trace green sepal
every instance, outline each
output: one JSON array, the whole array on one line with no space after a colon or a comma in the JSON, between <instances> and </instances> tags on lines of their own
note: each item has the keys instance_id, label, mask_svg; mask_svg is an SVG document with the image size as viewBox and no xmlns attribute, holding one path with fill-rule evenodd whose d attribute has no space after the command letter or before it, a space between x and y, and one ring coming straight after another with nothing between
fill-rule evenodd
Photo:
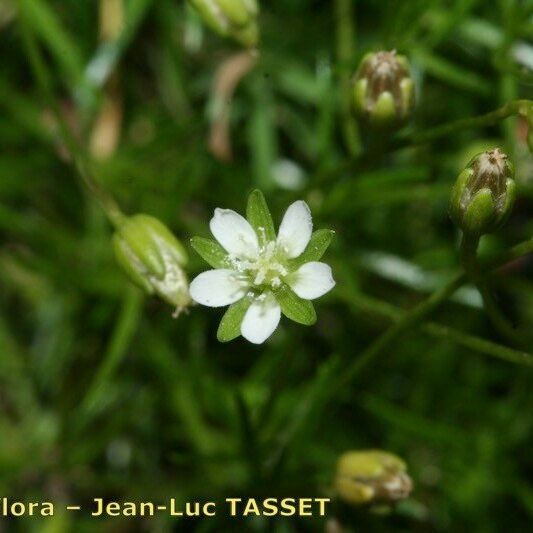
<instances>
[{"instance_id":1,"label":"green sepal","mask_svg":"<svg viewBox=\"0 0 533 533\"><path fill-rule=\"evenodd\" d=\"M158 279L162 279L166 272L165 259L162 254L164 249L179 265L184 266L188 260L187 253L182 245L165 225L156 218L146 214L137 214L125 219L117 230L117 235L126 242L132 253L149 273Z\"/></svg>"},{"instance_id":2,"label":"green sepal","mask_svg":"<svg viewBox=\"0 0 533 533\"><path fill-rule=\"evenodd\" d=\"M117 262L122 268L127 277L136 285L150 295L154 294L154 288L147 278L141 274L142 265L139 264L137 259L128 245L119 235L115 234L112 239L112 243ZM137 268L133 266L137 264Z\"/></svg>"},{"instance_id":3,"label":"green sepal","mask_svg":"<svg viewBox=\"0 0 533 533\"><path fill-rule=\"evenodd\" d=\"M506 222L510 215L512 211L513 206L516 199L516 182L511 178L507 178L506 183L506 190L504 203L501 209L501 214L497 222L498 227L502 225Z\"/></svg>"},{"instance_id":4,"label":"green sepal","mask_svg":"<svg viewBox=\"0 0 533 533\"><path fill-rule=\"evenodd\" d=\"M366 53L365 53L360 62L360 66L359 69L362 69L367 66L367 63L372 59L375 54L375 52L368 52Z\"/></svg>"},{"instance_id":5,"label":"green sepal","mask_svg":"<svg viewBox=\"0 0 533 533\"><path fill-rule=\"evenodd\" d=\"M371 111L371 121L377 124L385 124L393 122L397 119L397 113L393 95L390 92L386 91L379 95L378 99L374 107Z\"/></svg>"},{"instance_id":6,"label":"green sepal","mask_svg":"<svg viewBox=\"0 0 533 533\"><path fill-rule=\"evenodd\" d=\"M456 224L461 225L462 215L463 208L461 204L465 189L473 173L472 168L465 168L459 175L452 189L449 209L450 215Z\"/></svg>"},{"instance_id":7,"label":"green sepal","mask_svg":"<svg viewBox=\"0 0 533 533\"><path fill-rule=\"evenodd\" d=\"M257 46L259 39L259 27L255 19L245 26L241 28L234 29L231 34L234 39L245 47L250 48Z\"/></svg>"},{"instance_id":8,"label":"green sepal","mask_svg":"<svg viewBox=\"0 0 533 533\"><path fill-rule=\"evenodd\" d=\"M132 252L144 266L149 273L160 279L165 275L165 266L163 258L158 247L154 245L151 233L147 227L143 224L141 219L142 215L137 215L127 219L117 230L118 235L125 241Z\"/></svg>"},{"instance_id":9,"label":"green sepal","mask_svg":"<svg viewBox=\"0 0 533 533\"><path fill-rule=\"evenodd\" d=\"M230 21L231 23L239 26L243 26L247 24L250 19L250 14L246 8L245 3L241 0L217 0L218 5L224 14Z\"/></svg>"},{"instance_id":10,"label":"green sepal","mask_svg":"<svg viewBox=\"0 0 533 533\"><path fill-rule=\"evenodd\" d=\"M191 301L189 293L187 276L182 267L188 262L187 252L181 243L163 223L156 218L146 214L137 214L123 219L113 237L113 245L117 260L129 278L149 294L157 294L164 300L180 309L187 307Z\"/></svg>"},{"instance_id":11,"label":"green sepal","mask_svg":"<svg viewBox=\"0 0 533 533\"><path fill-rule=\"evenodd\" d=\"M189 2L198 12L205 23L216 32L225 37L231 37L245 46L250 47L256 46L259 39L259 28L257 23L258 5L254 0L189 0Z\"/></svg>"},{"instance_id":12,"label":"green sepal","mask_svg":"<svg viewBox=\"0 0 533 533\"><path fill-rule=\"evenodd\" d=\"M491 191L486 187L477 192L470 202L463 218L463 231L472 235L481 235L493 230L493 226L496 216L495 206Z\"/></svg>"},{"instance_id":13,"label":"green sepal","mask_svg":"<svg viewBox=\"0 0 533 533\"><path fill-rule=\"evenodd\" d=\"M317 317L313 304L309 300L305 300L296 295L288 285L283 284L274 291L274 296L280 305L282 313L288 318L302 325L312 325L316 323Z\"/></svg>"},{"instance_id":14,"label":"green sepal","mask_svg":"<svg viewBox=\"0 0 533 533\"><path fill-rule=\"evenodd\" d=\"M404 55L397 54L396 57L397 60L400 65L408 72L410 72L411 69L410 64L406 56Z\"/></svg>"},{"instance_id":15,"label":"green sepal","mask_svg":"<svg viewBox=\"0 0 533 533\"><path fill-rule=\"evenodd\" d=\"M256 189L249 194L247 205L247 218L258 236L260 245L265 245L267 242L276 240L276 235L272 217L263 194L260 190Z\"/></svg>"},{"instance_id":16,"label":"green sepal","mask_svg":"<svg viewBox=\"0 0 533 533\"><path fill-rule=\"evenodd\" d=\"M405 78L400 82L401 98L401 102L402 118L407 118L412 110L414 106L415 100L415 92L414 83L411 78Z\"/></svg>"},{"instance_id":17,"label":"green sepal","mask_svg":"<svg viewBox=\"0 0 533 533\"><path fill-rule=\"evenodd\" d=\"M228 342L237 338L240 334L241 325L245 315L253 300L253 296L247 295L237 302L229 306L222 318L217 331L217 339L221 342Z\"/></svg>"},{"instance_id":18,"label":"green sepal","mask_svg":"<svg viewBox=\"0 0 533 533\"><path fill-rule=\"evenodd\" d=\"M363 78L359 80L355 83L353 91L354 99L354 104L356 111L360 114L365 114L366 108L367 88L368 84L367 80Z\"/></svg>"},{"instance_id":19,"label":"green sepal","mask_svg":"<svg viewBox=\"0 0 533 533\"><path fill-rule=\"evenodd\" d=\"M243 0L247 10L252 16L257 16L259 13L259 5L258 0Z\"/></svg>"},{"instance_id":20,"label":"green sepal","mask_svg":"<svg viewBox=\"0 0 533 533\"><path fill-rule=\"evenodd\" d=\"M328 248L335 232L333 230L321 229L314 232L305 250L300 256L289 261L289 267L292 272L304 264L313 261L319 261L322 257Z\"/></svg>"},{"instance_id":21,"label":"green sepal","mask_svg":"<svg viewBox=\"0 0 533 533\"><path fill-rule=\"evenodd\" d=\"M217 15L218 11L212 9L212 6L205 0L189 0L190 4L196 9L208 26L216 32L223 36L227 36L230 28L229 22L226 17Z\"/></svg>"},{"instance_id":22,"label":"green sepal","mask_svg":"<svg viewBox=\"0 0 533 533\"><path fill-rule=\"evenodd\" d=\"M190 241L192 247L208 264L214 268L228 268L228 254L218 242L209 238L197 237L193 237Z\"/></svg>"},{"instance_id":23,"label":"green sepal","mask_svg":"<svg viewBox=\"0 0 533 533\"><path fill-rule=\"evenodd\" d=\"M173 257L174 260L181 266L185 266L188 262L188 255L186 249L167 226L158 219L152 216L143 214L139 214L132 217L143 223L150 233L154 241Z\"/></svg>"}]
</instances>

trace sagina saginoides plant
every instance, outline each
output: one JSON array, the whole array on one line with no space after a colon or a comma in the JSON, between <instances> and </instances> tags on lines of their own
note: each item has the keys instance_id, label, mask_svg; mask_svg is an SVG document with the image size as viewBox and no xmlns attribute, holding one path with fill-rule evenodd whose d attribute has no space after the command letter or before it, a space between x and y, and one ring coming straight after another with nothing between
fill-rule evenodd
<instances>
[{"instance_id":1,"label":"sagina saginoides plant","mask_svg":"<svg viewBox=\"0 0 533 533\"><path fill-rule=\"evenodd\" d=\"M249 195L246 219L233 210L217 208L210 222L210 229L216 240L196 237L191 240L192 247L215 269L200 274L191 282L190 291L193 300L203 305L214 307L230 306L220 324L217 335L219 340L225 342L241 335L249 341L256 344L262 343L274 332L280 321L281 313L300 324L311 325L317 320L314 308L310 301L323 295L335 286L330 266L318 261L329 246L333 232L329 230L312 231L312 219L309 207L304 201L295 201L287 210L280 225L277 237L271 215L262 193L256 190Z\"/></svg>"}]
</instances>

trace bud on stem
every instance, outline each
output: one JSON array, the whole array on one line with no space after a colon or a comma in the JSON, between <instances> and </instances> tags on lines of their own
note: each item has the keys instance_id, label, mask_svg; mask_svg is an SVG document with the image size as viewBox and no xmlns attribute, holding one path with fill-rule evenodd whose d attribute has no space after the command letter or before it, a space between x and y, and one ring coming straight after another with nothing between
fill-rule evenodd
<instances>
[{"instance_id":1,"label":"bud on stem","mask_svg":"<svg viewBox=\"0 0 533 533\"><path fill-rule=\"evenodd\" d=\"M450 206L450 215L452 219L462 230L465 234L476 237L495 231L504 224L511 212L514 203L516 190L514 179L514 169L507 156L499 148L478 154L461 173L458 177L452 191Z\"/></svg>"},{"instance_id":2,"label":"bud on stem","mask_svg":"<svg viewBox=\"0 0 533 533\"><path fill-rule=\"evenodd\" d=\"M187 277L183 268L187 261L187 255L183 246L167 227L156 218L145 214L139 214L129 217L125 217L113 236L113 244L117 261L131 280L149 294L156 294L170 304L176 307L178 312L190 305L191 301L189 294Z\"/></svg>"},{"instance_id":3,"label":"bud on stem","mask_svg":"<svg viewBox=\"0 0 533 533\"><path fill-rule=\"evenodd\" d=\"M223 36L232 38L241 44L247 47L253 47L257 45L259 37L259 30L257 22L257 18L259 11L259 7L256 0L189 0L189 3L195 8L202 18L205 23L214 31Z\"/></svg>"},{"instance_id":4,"label":"bud on stem","mask_svg":"<svg viewBox=\"0 0 533 533\"><path fill-rule=\"evenodd\" d=\"M354 451L346 452L339 458L335 481L335 488L339 497L347 503L355 504L376 503L392 503L405 498L409 495L412 489L412 481L406 471L406 464L402 459L388 452L380 450L368 450L364 451Z\"/></svg>"},{"instance_id":5,"label":"bud on stem","mask_svg":"<svg viewBox=\"0 0 533 533\"><path fill-rule=\"evenodd\" d=\"M383 51L376 53L369 53L362 60L355 77L354 88L354 102L356 114L373 126L383 128L392 128L401 126L410 118L414 104L414 83L411 77L409 64L406 57L398 54L394 51L388 52Z\"/></svg>"}]
</instances>

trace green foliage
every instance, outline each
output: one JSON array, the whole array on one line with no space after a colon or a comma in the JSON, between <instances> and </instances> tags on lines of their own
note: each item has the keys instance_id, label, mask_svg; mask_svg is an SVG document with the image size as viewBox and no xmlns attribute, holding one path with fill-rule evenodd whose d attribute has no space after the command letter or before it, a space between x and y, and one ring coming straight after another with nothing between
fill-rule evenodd
<instances>
[{"instance_id":1,"label":"green foliage","mask_svg":"<svg viewBox=\"0 0 533 533\"><path fill-rule=\"evenodd\" d=\"M275 296L281 307L282 313L288 318L298 323L309 326L314 324L317 320L316 312L312 303L308 300L304 300L296 295L286 284L282 284L275 292Z\"/></svg>"},{"instance_id":2,"label":"green foliage","mask_svg":"<svg viewBox=\"0 0 533 533\"><path fill-rule=\"evenodd\" d=\"M267 242L275 240L276 234L272 217L267 205L266 201L262 192L258 190L254 190L249 196L247 206L246 217L254 229L259 239L260 245L265 245Z\"/></svg>"},{"instance_id":3,"label":"green foliage","mask_svg":"<svg viewBox=\"0 0 533 533\"><path fill-rule=\"evenodd\" d=\"M214 268L223 268L227 267L228 254L220 244L213 239L200 237L193 237L191 240L191 245L194 249L208 264Z\"/></svg>"},{"instance_id":4,"label":"green foliage","mask_svg":"<svg viewBox=\"0 0 533 533\"><path fill-rule=\"evenodd\" d=\"M530 486L532 416L531 373L533 289L529 247L521 246L513 263L489 276L497 304L527 340L520 349L500 336L488 321L480 296L471 284L464 285L425 322L409 320L398 338L350 380L341 379L382 335L461 272L457 252L458 234L448 216L448 200L455 179L475 153L500 145L516 165L517 203L506 225L480 242L481 263L533 235L531 161L527 143L531 111L523 99L531 95L531 2L452 0L353 1L277 0L261 2L259 55L254 66L222 101L213 86L222 62L244 50L208 30L183 0L126 1L122 31L102 36L96 2L22 0L0 4L1 58L0 109L0 494L24 501L54 499L87 505L96 496L122 501L213 500L234 496L329 495L339 455L348 450L380 448L403 458L415 486L411 497L385 517L361 508L332 507L331 512L357 531L527 531L533 516L533 496ZM207 222L216 206L241 211L250 189L262 188L276 222L293 200L304 199L312 210L315 227L336 229L315 231L304 260L318 260L327 248L337 286L317 304L318 321L307 329L285 320L267 344L255 348L241 339L223 345L215 335L221 312L195 306L175 320L168 305L135 289L117 266L110 241L113 231L93 194L84 189L53 111L54 101L82 149L90 151L99 120L119 139L108 157L93 157L89 168L98 186L112 194L125 214L146 213L159 219L185 244L192 235L207 235ZM381 49L396 49L410 60L418 100L411 124L392 138L371 134L353 120L350 80L364 54ZM222 514L213 519L187 521L163 516L141 523L122 518L98 521L96 528L162 531L180 528L201 531L324 531L321 518L229 519ZM67 514L48 522L27 518L8 523L10 531L93 531L96 522L84 514ZM204 237L192 239L187 273L190 280L209 263L220 268L223 249ZM233 158L220 161L209 152L210 133L222 124L228 117ZM48 74L52 103L32 74L27 47L29 37L41 51ZM217 336L224 341L234 338L246 299L227 310ZM315 314L291 299L283 311L311 324ZM254 192L254 225L268 226L262 197Z\"/></svg>"},{"instance_id":5,"label":"green foliage","mask_svg":"<svg viewBox=\"0 0 533 533\"><path fill-rule=\"evenodd\" d=\"M321 229L314 232L311 237L309 243L303 253L299 256L291 260L291 266L295 271L299 266L312 261L319 261L322 257L328 248L334 235L334 231L326 229Z\"/></svg>"},{"instance_id":6,"label":"green foliage","mask_svg":"<svg viewBox=\"0 0 533 533\"><path fill-rule=\"evenodd\" d=\"M252 298L245 296L244 298L229 306L220 323L217 332L217 339L221 342L228 342L237 338L240 334L241 325L245 314L252 302Z\"/></svg>"}]
</instances>

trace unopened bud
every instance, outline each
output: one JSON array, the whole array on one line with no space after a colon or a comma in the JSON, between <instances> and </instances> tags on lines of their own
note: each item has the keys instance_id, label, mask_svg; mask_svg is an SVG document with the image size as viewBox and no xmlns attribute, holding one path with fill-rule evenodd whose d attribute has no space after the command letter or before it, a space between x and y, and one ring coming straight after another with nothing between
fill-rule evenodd
<instances>
[{"instance_id":1,"label":"unopened bud","mask_svg":"<svg viewBox=\"0 0 533 533\"><path fill-rule=\"evenodd\" d=\"M453 188L450 203L450 215L453 221L467 234L478 237L496 230L504 224L511 212L515 200L516 190L513 167L508 158L499 148L481 153L474 157L464 170L460 173Z\"/></svg>"},{"instance_id":2,"label":"unopened bud","mask_svg":"<svg viewBox=\"0 0 533 533\"><path fill-rule=\"evenodd\" d=\"M344 453L338 460L335 482L335 489L340 499L351 504L382 504L393 503L408 497L413 487L412 481L406 471L406 464L402 459L388 452L380 450L368 450L364 451L352 451Z\"/></svg>"},{"instance_id":3,"label":"unopened bud","mask_svg":"<svg viewBox=\"0 0 533 533\"><path fill-rule=\"evenodd\" d=\"M364 120L376 127L398 127L402 125L410 118L414 104L415 96L414 83L411 77L409 63L406 57L398 54L394 51L383 51L367 54L362 60L355 77L354 88L354 103L357 114Z\"/></svg>"},{"instance_id":4,"label":"unopened bud","mask_svg":"<svg viewBox=\"0 0 533 533\"><path fill-rule=\"evenodd\" d=\"M178 312L188 306L192 302L189 294L187 277L183 268L188 260L186 251L179 241L165 225L156 218L145 214L139 214L126 218L116 231L113 237L113 244L117 261L131 280L149 294L156 294L171 305L175 306Z\"/></svg>"},{"instance_id":5,"label":"unopened bud","mask_svg":"<svg viewBox=\"0 0 533 533\"><path fill-rule=\"evenodd\" d=\"M257 20L259 9L257 0L189 0L189 2L198 12L201 16L204 22L213 30L223 36L232 38L246 47L252 47L256 46L259 38L259 30Z\"/></svg>"}]
</instances>

